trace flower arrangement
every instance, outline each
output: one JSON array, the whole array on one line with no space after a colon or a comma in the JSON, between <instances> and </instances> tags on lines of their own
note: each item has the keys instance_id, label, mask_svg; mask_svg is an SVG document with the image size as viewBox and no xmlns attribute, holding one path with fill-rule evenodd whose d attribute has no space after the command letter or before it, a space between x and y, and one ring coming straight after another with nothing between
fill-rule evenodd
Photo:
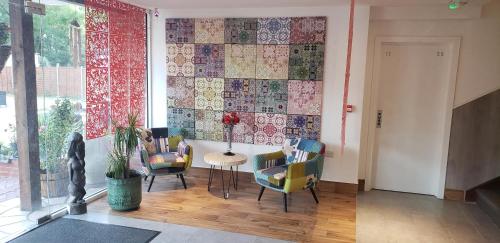
<instances>
[{"instance_id":1,"label":"flower arrangement","mask_svg":"<svg viewBox=\"0 0 500 243\"><path fill-rule=\"evenodd\" d=\"M235 154L231 152L232 148L232 139L233 127L240 122L240 118L238 116L236 112L232 112L224 115L223 114L222 122L227 129L227 135L228 145L227 152L223 154L229 156L233 156Z\"/></svg>"},{"instance_id":2,"label":"flower arrangement","mask_svg":"<svg viewBox=\"0 0 500 243\"><path fill-rule=\"evenodd\" d=\"M223 116L222 123L226 126L233 126L239 123L240 122L240 118L238 117L236 112L230 112L232 113L228 113Z\"/></svg>"}]
</instances>

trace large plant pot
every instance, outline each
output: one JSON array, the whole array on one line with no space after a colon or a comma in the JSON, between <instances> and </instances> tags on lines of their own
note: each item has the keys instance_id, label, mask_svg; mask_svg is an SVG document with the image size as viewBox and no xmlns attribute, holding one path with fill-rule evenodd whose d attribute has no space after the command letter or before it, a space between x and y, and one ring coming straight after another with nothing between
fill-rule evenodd
<instances>
[{"instance_id":1,"label":"large plant pot","mask_svg":"<svg viewBox=\"0 0 500 243\"><path fill-rule=\"evenodd\" d=\"M41 186L41 191L42 197L49 198L53 198L66 196L69 194L68 191L69 177L68 173L61 172L59 173L49 173L43 172L40 174Z\"/></svg>"},{"instance_id":2,"label":"large plant pot","mask_svg":"<svg viewBox=\"0 0 500 243\"><path fill-rule=\"evenodd\" d=\"M140 204L142 200L142 182L140 174L136 173L131 173L130 178L124 179L115 179L106 177L107 188L108 192L107 199L108 197L108 203L113 210L122 211L131 210L139 208Z\"/></svg>"},{"instance_id":3,"label":"large plant pot","mask_svg":"<svg viewBox=\"0 0 500 243\"><path fill-rule=\"evenodd\" d=\"M2 45L1 47L0 45L0 72L2 71L5 65L5 64L11 53L11 46L6 45Z\"/></svg>"}]
</instances>

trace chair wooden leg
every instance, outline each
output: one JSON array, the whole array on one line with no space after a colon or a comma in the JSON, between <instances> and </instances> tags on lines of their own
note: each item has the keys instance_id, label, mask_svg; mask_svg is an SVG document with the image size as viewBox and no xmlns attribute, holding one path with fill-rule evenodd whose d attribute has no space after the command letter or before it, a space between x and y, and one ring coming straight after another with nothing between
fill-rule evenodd
<instances>
[{"instance_id":1,"label":"chair wooden leg","mask_svg":"<svg viewBox=\"0 0 500 243\"><path fill-rule=\"evenodd\" d=\"M185 189L187 189L187 188L184 177L182 173L178 174L178 176L180 176L182 183Z\"/></svg>"},{"instance_id":2,"label":"chair wooden leg","mask_svg":"<svg viewBox=\"0 0 500 243\"><path fill-rule=\"evenodd\" d=\"M287 194L285 193L283 193L283 197L284 207L284 212L287 212Z\"/></svg>"},{"instance_id":3,"label":"chair wooden leg","mask_svg":"<svg viewBox=\"0 0 500 243\"><path fill-rule=\"evenodd\" d=\"M317 204L318 203L319 203L318 199L313 188L310 188L310 190Z\"/></svg>"},{"instance_id":4,"label":"chair wooden leg","mask_svg":"<svg viewBox=\"0 0 500 243\"><path fill-rule=\"evenodd\" d=\"M265 189L265 187L263 186L261 186L260 191L258 198L258 201L260 201L262 196Z\"/></svg>"},{"instance_id":5,"label":"chair wooden leg","mask_svg":"<svg viewBox=\"0 0 500 243\"><path fill-rule=\"evenodd\" d=\"M148 192L150 192L150 190L154 181L155 177L156 176L152 176L149 187L148 188Z\"/></svg>"}]
</instances>

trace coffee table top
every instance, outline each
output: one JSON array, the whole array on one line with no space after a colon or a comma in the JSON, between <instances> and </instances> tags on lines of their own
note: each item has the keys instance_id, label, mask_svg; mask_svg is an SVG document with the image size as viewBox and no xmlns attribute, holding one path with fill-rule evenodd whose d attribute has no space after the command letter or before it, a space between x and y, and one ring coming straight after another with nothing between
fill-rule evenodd
<instances>
[{"instance_id":1,"label":"coffee table top","mask_svg":"<svg viewBox=\"0 0 500 243\"><path fill-rule=\"evenodd\" d=\"M217 166L235 166L244 164L247 160L247 156L243 154L237 153L236 152L234 156L228 156L223 154L225 153L222 152L213 152L204 155L204 161L209 164Z\"/></svg>"}]
</instances>

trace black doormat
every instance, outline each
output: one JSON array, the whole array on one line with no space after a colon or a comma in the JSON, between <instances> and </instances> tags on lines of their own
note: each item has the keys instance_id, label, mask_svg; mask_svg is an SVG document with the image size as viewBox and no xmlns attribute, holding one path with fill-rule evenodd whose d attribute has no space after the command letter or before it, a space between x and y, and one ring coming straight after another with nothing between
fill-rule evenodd
<instances>
[{"instance_id":1,"label":"black doormat","mask_svg":"<svg viewBox=\"0 0 500 243\"><path fill-rule=\"evenodd\" d=\"M124 242L143 243L149 242L157 236L161 232L123 226L104 224L75 219L60 218L32 230L8 242L17 243L31 243L35 242L40 243L66 243L95 242L115 242L120 243Z\"/></svg>"}]
</instances>

